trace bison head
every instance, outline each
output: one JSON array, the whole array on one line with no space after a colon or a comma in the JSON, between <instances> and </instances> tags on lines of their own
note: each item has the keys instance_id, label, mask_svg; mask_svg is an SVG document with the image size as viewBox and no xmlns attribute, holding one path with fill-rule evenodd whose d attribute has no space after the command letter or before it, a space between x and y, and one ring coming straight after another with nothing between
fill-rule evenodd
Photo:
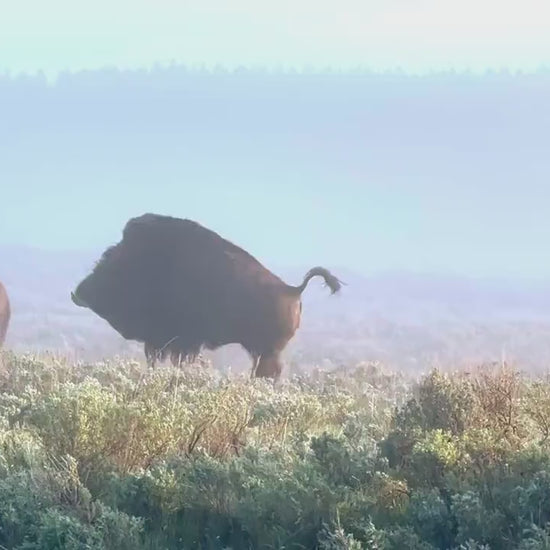
<instances>
[{"instance_id":1,"label":"bison head","mask_svg":"<svg viewBox=\"0 0 550 550\"><path fill-rule=\"evenodd\" d=\"M103 255L94 268L91 274L81 281L73 292L71 292L71 300L77 306L91 309L99 313L113 304L112 300L116 298L117 289L120 285L118 282L121 276L117 276L116 261L118 255L115 247L111 247Z\"/></svg>"},{"instance_id":2,"label":"bison head","mask_svg":"<svg viewBox=\"0 0 550 550\"><path fill-rule=\"evenodd\" d=\"M72 302L77 306L88 308L104 319L124 337L130 339L135 337L135 321L142 317L141 312L143 308L140 298L143 298L143 283L140 279L140 270L126 261L124 247L116 246L107 250L97 264L91 274L81 281L71 295Z\"/></svg>"}]
</instances>

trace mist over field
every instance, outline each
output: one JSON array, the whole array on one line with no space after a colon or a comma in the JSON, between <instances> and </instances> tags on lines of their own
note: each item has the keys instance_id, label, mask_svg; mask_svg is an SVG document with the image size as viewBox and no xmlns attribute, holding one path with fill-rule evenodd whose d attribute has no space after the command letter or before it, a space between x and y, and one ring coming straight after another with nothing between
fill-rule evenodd
<instances>
[{"instance_id":1,"label":"mist over field","mask_svg":"<svg viewBox=\"0 0 550 550\"><path fill-rule=\"evenodd\" d=\"M450 72L417 77L396 73L343 72L338 73L202 70L160 66L152 70L102 70L61 74L53 84L40 75L0 78L1 143L0 271L12 298L14 312L7 345L19 350L48 349L95 358L120 353L141 354L140 346L123 341L104 321L70 303L69 294L107 246L119 241L126 219L150 211L195 219L243 247L291 284L297 284L311 265L326 265L348 284L337 297L314 283L305 294L302 326L285 354L290 365L331 365L375 359L399 368L424 369L434 363L462 365L489 360L517 360L526 368L546 369L550 355L550 267L546 251L550 232L547 149L550 126L550 73L520 74L488 71L484 76ZM213 355L218 363L247 367L249 359L236 349L224 349Z\"/></svg>"}]
</instances>

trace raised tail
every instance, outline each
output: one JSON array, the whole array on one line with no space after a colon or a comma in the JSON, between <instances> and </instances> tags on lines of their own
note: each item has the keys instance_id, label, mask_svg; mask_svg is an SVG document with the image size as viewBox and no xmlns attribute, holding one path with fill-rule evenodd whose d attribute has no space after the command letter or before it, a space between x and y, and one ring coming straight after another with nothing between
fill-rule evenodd
<instances>
[{"instance_id":1,"label":"raised tail","mask_svg":"<svg viewBox=\"0 0 550 550\"><path fill-rule=\"evenodd\" d=\"M326 286L331 290L331 294L338 292L345 283L341 281L329 271L325 268L318 266L309 270L305 276L303 282L299 286L293 287L299 294L302 294L309 282L313 277L319 276L323 278Z\"/></svg>"}]
</instances>

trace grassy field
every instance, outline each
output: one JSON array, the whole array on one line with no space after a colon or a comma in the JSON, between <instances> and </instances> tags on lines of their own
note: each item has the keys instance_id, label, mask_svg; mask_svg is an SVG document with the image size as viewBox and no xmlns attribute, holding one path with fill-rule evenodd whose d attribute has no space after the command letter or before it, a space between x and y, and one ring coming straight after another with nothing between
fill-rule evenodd
<instances>
[{"instance_id":1,"label":"grassy field","mask_svg":"<svg viewBox=\"0 0 550 550\"><path fill-rule=\"evenodd\" d=\"M262 549L550 549L550 382L525 376L504 365L490 366L459 374L431 373L417 380L367 364L354 368L291 377L279 385L192 365L180 371L166 366L149 372L139 363L117 361L79 365L54 357L21 355L6 352L0 357L0 548L19 549Z\"/></svg>"}]
</instances>

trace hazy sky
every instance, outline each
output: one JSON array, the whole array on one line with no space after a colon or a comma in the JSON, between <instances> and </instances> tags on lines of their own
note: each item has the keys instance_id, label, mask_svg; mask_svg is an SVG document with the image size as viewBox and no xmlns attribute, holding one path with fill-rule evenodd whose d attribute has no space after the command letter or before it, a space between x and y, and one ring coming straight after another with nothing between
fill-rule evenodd
<instances>
[{"instance_id":1,"label":"hazy sky","mask_svg":"<svg viewBox=\"0 0 550 550\"><path fill-rule=\"evenodd\" d=\"M531 70L550 63L550 3L546 0L280 0L260 3L256 0L102 0L86 2L71 0L0 0L0 70L21 71L46 70L50 75L64 69L93 68L106 65L134 66L174 60L179 62L234 65L281 64L346 67L361 64L376 69L401 67L409 72L451 67L481 70L489 66Z\"/></svg>"},{"instance_id":2,"label":"hazy sky","mask_svg":"<svg viewBox=\"0 0 550 550\"><path fill-rule=\"evenodd\" d=\"M0 107L9 106L0 117L0 244L29 244L46 248L103 248L118 241L127 218L149 211L196 219L251 251L267 264L346 266L363 271L403 269L497 275L550 276L548 245L550 241L548 140L550 135L550 75L496 79L344 77L290 78L281 77L205 78L177 70L114 76L100 71L63 80L50 89L21 81L0 88Z\"/></svg>"},{"instance_id":3,"label":"hazy sky","mask_svg":"<svg viewBox=\"0 0 550 550\"><path fill-rule=\"evenodd\" d=\"M161 90L163 79L156 75L128 95L123 87L95 93L103 75L83 76L81 87L61 84L55 94L14 87L0 102L0 191L0 243L25 243L47 247L101 247L118 239L125 220L148 210L195 218L264 258L283 263L330 261L363 269L403 268L550 276L546 250L550 241L548 140L550 124L547 77L515 87L497 84L484 90L459 82L446 92L436 84L422 91L414 82L362 87L350 79L345 90L308 88L255 88L241 90L200 88L185 93ZM61 70L95 69L107 65L133 67L162 62L234 66L241 65L396 68L417 72L448 68L482 70L490 67L528 70L550 65L550 0L278 0L272 3L255 0L97 0L85 3L74 0L0 0L0 71L44 71L53 76Z\"/></svg>"}]
</instances>

